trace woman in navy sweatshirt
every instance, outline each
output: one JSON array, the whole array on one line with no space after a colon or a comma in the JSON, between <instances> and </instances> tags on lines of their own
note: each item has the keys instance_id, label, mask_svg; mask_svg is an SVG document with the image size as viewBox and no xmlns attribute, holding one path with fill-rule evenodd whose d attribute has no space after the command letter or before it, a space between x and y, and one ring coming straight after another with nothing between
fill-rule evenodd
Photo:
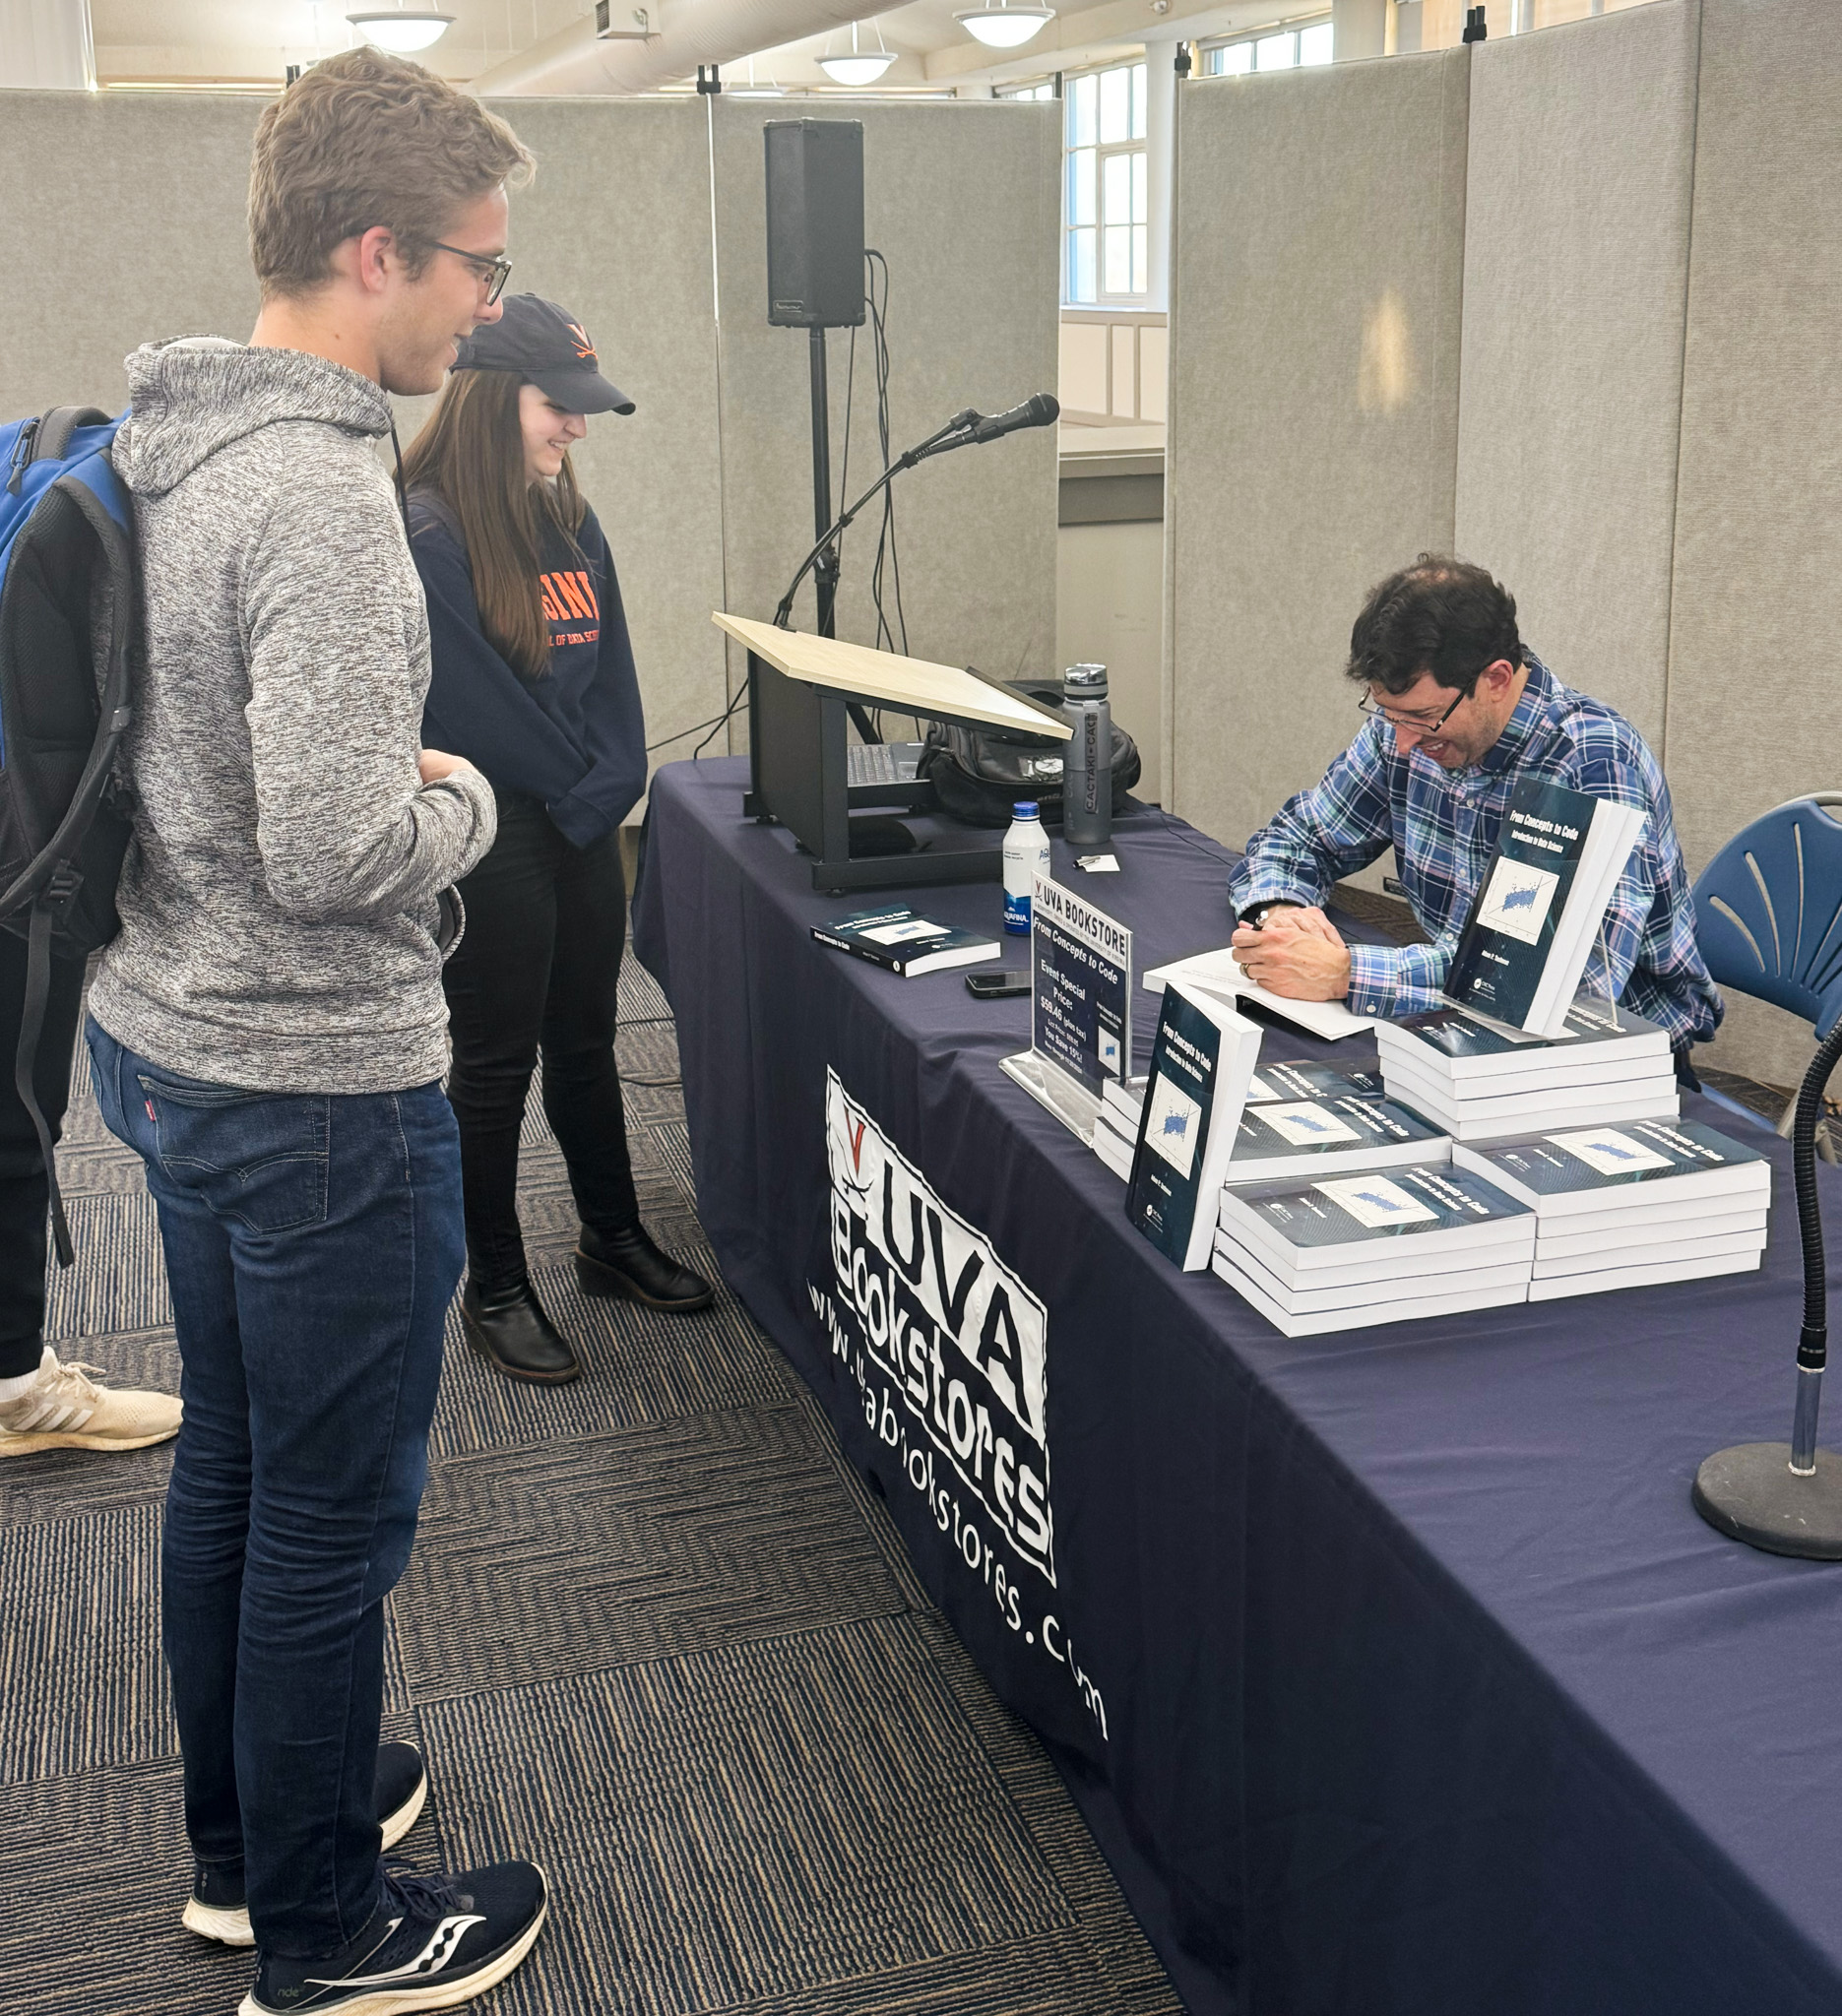
<instances>
[{"instance_id":1,"label":"woman in navy sweatshirt","mask_svg":"<svg viewBox=\"0 0 1842 2016\"><path fill-rule=\"evenodd\" d=\"M575 1264L585 1293L626 1295L667 1311L702 1308L713 1298L709 1283L657 1246L640 1223L613 1049L626 911L617 830L646 786L646 759L640 696L614 568L600 525L579 494L567 453L592 412L634 409L603 376L584 327L555 304L519 294L463 346L436 408L405 459L412 548L427 598L433 671L423 721L424 743L466 756L494 786L500 817L496 845L461 885L466 931L444 974L454 1051L448 1090L461 1132L470 1277L461 1311L468 1339L509 1376L553 1385L579 1376L576 1353L548 1320L530 1283L515 1200L519 1140L530 1081L541 1050L544 1108L565 1160L581 1225Z\"/></svg>"}]
</instances>

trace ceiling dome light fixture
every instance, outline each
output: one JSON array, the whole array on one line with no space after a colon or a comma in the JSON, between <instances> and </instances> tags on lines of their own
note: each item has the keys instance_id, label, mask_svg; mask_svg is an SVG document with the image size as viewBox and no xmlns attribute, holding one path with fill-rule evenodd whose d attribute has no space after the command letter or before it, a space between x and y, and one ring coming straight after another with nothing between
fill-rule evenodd
<instances>
[{"instance_id":1,"label":"ceiling dome light fixture","mask_svg":"<svg viewBox=\"0 0 1842 2016\"><path fill-rule=\"evenodd\" d=\"M349 14L345 19L369 42L392 53L413 54L429 47L454 24L454 16L420 8L412 10L373 11Z\"/></svg>"},{"instance_id":2,"label":"ceiling dome light fixture","mask_svg":"<svg viewBox=\"0 0 1842 2016\"><path fill-rule=\"evenodd\" d=\"M988 47L1006 49L1018 47L1031 39L1055 13L1055 8L1045 5L1006 6L1005 0L998 0L998 4L958 12L953 17L970 34Z\"/></svg>"},{"instance_id":3,"label":"ceiling dome light fixture","mask_svg":"<svg viewBox=\"0 0 1842 2016\"><path fill-rule=\"evenodd\" d=\"M818 59L818 65L834 83L851 88L862 88L876 83L895 62L894 54L881 47L880 29L877 32L879 51L863 52L859 50L857 23L852 22L852 53L847 55L834 56L829 54Z\"/></svg>"}]
</instances>

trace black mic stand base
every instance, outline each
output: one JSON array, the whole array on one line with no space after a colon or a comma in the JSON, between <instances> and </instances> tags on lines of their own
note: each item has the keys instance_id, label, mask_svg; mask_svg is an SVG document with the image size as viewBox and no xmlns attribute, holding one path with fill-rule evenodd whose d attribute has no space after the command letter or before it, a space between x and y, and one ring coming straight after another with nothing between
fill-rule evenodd
<instances>
[{"instance_id":1,"label":"black mic stand base","mask_svg":"<svg viewBox=\"0 0 1842 2016\"><path fill-rule=\"evenodd\" d=\"M1793 1159L1804 1270L1805 1305L1798 1351L1792 1440L1788 1443L1751 1443L1719 1450L1700 1465L1690 1496L1696 1511L1718 1531L1754 1547L1774 1553L1814 1560L1842 1560L1842 1458L1816 1448L1819 1406L1826 1358L1826 1275L1820 1202L1815 1173L1814 1137L1823 1090L1842 1057L1842 1019L1820 1042L1799 1089L1793 1143Z\"/></svg>"},{"instance_id":2,"label":"black mic stand base","mask_svg":"<svg viewBox=\"0 0 1842 2016\"><path fill-rule=\"evenodd\" d=\"M1814 1471L1808 1476L1792 1472L1790 1443L1754 1443L1731 1447L1709 1456L1698 1470L1692 1491L1693 1508L1712 1526L1729 1537L1765 1551L1813 1560L1842 1560L1842 1457L1821 1449L1814 1452Z\"/></svg>"}]
</instances>

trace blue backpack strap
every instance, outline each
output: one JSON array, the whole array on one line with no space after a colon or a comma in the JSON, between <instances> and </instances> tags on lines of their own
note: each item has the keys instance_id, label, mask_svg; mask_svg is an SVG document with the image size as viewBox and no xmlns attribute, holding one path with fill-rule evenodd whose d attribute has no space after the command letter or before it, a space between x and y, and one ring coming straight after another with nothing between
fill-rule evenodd
<instances>
[{"instance_id":1,"label":"blue backpack strap","mask_svg":"<svg viewBox=\"0 0 1842 2016\"><path fill-rule=\"evenodd\" d=\"M83 878L74 861L108 787L120 741L131 719L129 700L130 653L139 603L130 504L108 455L125 413L114 418L93 408L64 407L0 433L0 449L10 472L0 496L0 583L14 546L36 507L53 487L68 495L95 533L111 577L110 633L96 732L78 784L54 834L0 900L0 911L30 903L26 987L14 1064L14 1087L35 1129L46 1178L54 1248L60 1266L72 1265L74 1250L58 1179L51 1132L35 1094L35 1060L48 999L53 931L65 918Z\"/></svg>"}]
</instances>

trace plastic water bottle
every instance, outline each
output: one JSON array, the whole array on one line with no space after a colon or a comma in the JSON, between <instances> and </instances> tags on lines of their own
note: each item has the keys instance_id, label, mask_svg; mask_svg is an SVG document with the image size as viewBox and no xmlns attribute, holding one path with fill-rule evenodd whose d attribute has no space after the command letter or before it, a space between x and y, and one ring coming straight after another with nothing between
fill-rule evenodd
<instances>
[{"instance_id":1,"label":"plastic water bottle","mask_svg":"<svg viewBox=\"0 0 1842 2016\"><path fill-rule=\"evenodd\" d=\"M1013 804L1013 821L1006 834L1003 846L1004 927L1007 933L1026 934L1031 931L1033 887L1037 875L1048 876L1051 858L1048 838L1040 820L1038 801L1020 801Z\"/></svg>"},{"instance_id":2,"label":"plastic water bottle","mask_svg":"<svg viewBox=\"0 0 1842 2016\"><path fill-rule=\"evenodd\" d=\"M1062 712L1075 731L1064 758L1063 836L1073 846L1091 848L1105 846L1111 838L1112 741L1107 667L1083 662L1064 670Z\"/></svg>"}]
</instances>

